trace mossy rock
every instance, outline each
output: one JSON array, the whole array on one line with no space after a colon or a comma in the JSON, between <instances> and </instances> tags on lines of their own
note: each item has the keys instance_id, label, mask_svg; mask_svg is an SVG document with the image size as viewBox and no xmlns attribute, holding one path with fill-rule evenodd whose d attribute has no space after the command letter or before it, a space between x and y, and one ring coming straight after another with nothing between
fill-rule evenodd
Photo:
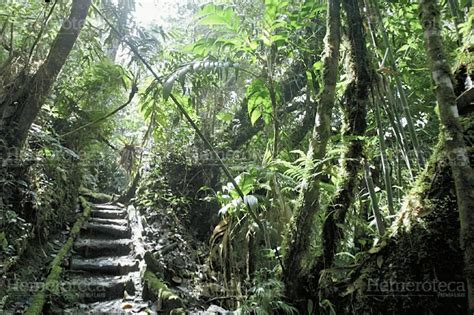
<instances>
[{"instance_id":1,"label":"mossy rock","mask_svg":"<svg viewBox=\"0 0 474 315\"><path fill-rule=\"evenodd\" d=\"M180 298L172 291L168 287L165 283L161 280L151 271L147 270L143 277L143 299L157 302L159 307L162 311L169 312L183 307L183 304Z\"/></svg>"},{"instance_id":2,"label":"mossy rock","mask_svg":"<svg viewBox=\"0 0 474 315\"><path fill-rule=\"evenodd\" d=\"M86 199L93 203L107 203L112 201L113 197L107 194L94 192L84 187L80 187L79 190L80 195L84 196Z\"/></svg>"}]
</instances>

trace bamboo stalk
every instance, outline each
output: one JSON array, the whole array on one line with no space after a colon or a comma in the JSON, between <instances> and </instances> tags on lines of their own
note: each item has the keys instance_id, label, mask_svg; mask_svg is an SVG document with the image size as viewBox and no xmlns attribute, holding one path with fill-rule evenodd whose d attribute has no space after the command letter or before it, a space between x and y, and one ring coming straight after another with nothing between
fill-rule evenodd
<instances>
[{"instance_id":1,"label":"bamboo stalk","mask_svg":"<svg viewBox=\"0 0 474 315\"><path fill-rule=\"evenodd\" d=\"M371 204L374 216L376 223L377 230L380 236L383 236L385 233L385 227L382 218L380 209L378 203L373 181L371 176L370 169L368 162L366 161L364 164L365 181L369 194L371 200Z\"/></svg>"},{"instance_id":2,"label":"bamboo stalk","mask_svg":"<svg viewBox=\"0 0 474 315\"><path fill-rule=\"evenodd\" d=\"M410 138L419 167L422 168L424 165L424 161L416 132L411 114L409 108L408 99L407 101L406 93L399 75L395 75L394 78L395 84L398 94L398 98L401 104L401 108L406 120ZM375 14L379 22L383 42L387 52L387 58L391 68L395 73L399 73L396 63L396 58L389 40L387 32L383 24L382 16L379 9L378 5L372 0L371 0L371 4L372 10Z\"/></svg>"},{"instance_id":3,"label":"bamboo stalk","mask_svg":"<svg viewBox=\"0 0 474 315\"><path fill-rule=\"evenodd\" d=\"M390 166L388 162L386 151L386 146L384 136L384 132L383 127L381 121L380 112L378 104L374 103L374 112L376 121L378 137L379 137L379 142L381 158L382 170L383 171L385 188L387 196L387 203L390 215L394 215L395 213L393 201L393 194L391 177Z\"/></svg>"}]
</instances>

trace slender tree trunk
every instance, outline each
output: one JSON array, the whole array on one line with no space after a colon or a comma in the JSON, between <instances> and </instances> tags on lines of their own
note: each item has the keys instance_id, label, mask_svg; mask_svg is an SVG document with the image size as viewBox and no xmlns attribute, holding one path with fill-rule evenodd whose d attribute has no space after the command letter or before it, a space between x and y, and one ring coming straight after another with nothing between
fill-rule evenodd
<instances>
[{"instance_id":1,"label":"slender tree trunk","mask_svg":"<svg viewBox=\"0 0 474 315\"><path fill-rule=\"evenodd\" d=\"M319 283L322 270L331 267L340 242L343 238L343 226L348 211L353 204L355 191L359 186L361 173L363 168L362 161L364 155L362 138L365 134L366 126L367 105L369 97L369 90L372 82L370 73L363 25L360 13L358 0L343 0L342 4L347 17L348 35L350 44L349 57L349 72L352 78L345 92L342 104L343 120L344 124L342 133L343 139L347 139L347 147L342 159L341 174L341 180L335 195L332 199L324 215L325 219L323 226L322 239L323 253L316 261L312 268L310 286L310 291L313 295L313 300L318 298Z\"/></svg>"},{"instance_id":2,"label":"slender tree trunk","mask_svg":"<svg viewBox=\"0 0 474 315\"><path fill-rule=\"evenodd\" d=\"M358 186L362 165L360 160L363 156L363 140L357 138L365 135L367 106L369 94L369 89L371 81L368 69L367 53L365 45L365 38L363 30L362 20L359 11L358 0L343 0L343 7L346 12L349 29L350 53L350 66L353 78L345 93L342 108L344 117L343 138L350 138L347 149L343 157L342 168L342 181L330 205L327 210L327 217L324 224L323 233L324 263L325 267L330 267L332 264L337 245L342 232L336 225L339 223L344 223L347 212L352 203L354 195L354 189Z\"/></svg>"},{"instance_id":3,"label":"slender tree trunk","mask_svg":"<svg viewBox=\"0 0 474 315\"><path fill-rule=\"evenodd\" d=\"M276 159L278 155L279 145L279 119L277 113L278 108L277 103L277 99L275 90L273 85L273 81L270 82L269 92L272 105L273 121L273 138L272 159Z\"/></svg>"},{"instance_id":4,"label":"slender tree trunk","mask_svg":"<svg viewBox=\"0 0 474 315\"><path fill-rule=\"evenodd\" d=\"M137 170L133 180L132 182L127 189L117 200L117 202L125 204L129 203L131 199L135 197L135 194L141 179L141 175L140 170Z\"/></svg>"},{"instance_id":5,"label":"slender tree trunk","mask_svg":"<svg viewBox=\"0 0 474 315\"><path fill-rule=\"evenodd\" d=\"M383 222L381 213L380 209L378 205L378 202L375 190L375 186L372 179L372 175L370 171L370 166L368 162L364 162L364 175L371 202L371 204L374 216L376 223L376 227L378 232L381 237L385 234L385 226Z\"/></svg>"},{"instance_id":6,"label":"slender tree trunk","mask_svg":"<svg viewBox=\"0 0 474 315\"><path fill-rule=\"evenodd\" d=\"M10 99L10 104L0 104L0 107L13 109L9 111L4 111L0 113L0 135L5 141L5 146L19 148L24 144L27 137L28 132L33 122L37 116L59 73L64 65L83 26L92 0L74 0L71 9L69 17L65 20L53 43L46 60L40 67L33 77L21 85L21 91L12 91L11 94L17 96Z\"/></svg>"},{"instance_id":7,"label":"slender tree trunk","mask_svg":"<svg viewBox=\"0 0 474 315\"><path fill-rule=\"evenodd\" d=\"M463 131L459 121L459 116L450 68L441 37L440 16L439 8L436 0L420 0L421 23L424 31L424 39L433 79L436 85L436 94L445 142L445 149L449 159L455 186L460 219L460 239L461 247L464 251L465 271L468 287L468 294L469 308L474 312L474 195L474 171L469 162L469 158L463 136Z\"/></svg>"},{"instance_id":8,"label":"slender tree trunk","mask_svg":"<svg viewBox=\"0 0 474 315\"><path fill-rule=\"evenodd\" d=\"M379 106L376 102L380 101L373 98L374 103L373 106L375 117L376 118L377 132L379 140L380 151L382 168L383 172L385 188L387 196L387 203L390 216L395 214L395 209L393 201L393 195L391 175L391 168L388 160L385 141L384 129L383 129Z\"/></svg>"},{"instance_id":9,"label":"slender tree trunk","mask_svg":"<svg viewBox=\"0 0 474 315\"><path fill-rule=\"evenodd\" d=\"M324 86L321 91L320 100L308 153L311 163L308 167L312 174L318 174L320 166L315 168L315 163L323 159L326 153L326 149L330 134L332 110L335 100L335 93L338 69L340 40L340 0L329 0L328 4L327 27L325 42L325 46L323 81ZM305 277L303 262L310 248L311 233L315 215L319 208L319 176L315 175L311 177L305 185L300 195L298 206L292 220L287 241L287 247L283 262L283 280L286 285L286 295L293 300L300 298L302 290L300 279Z\"/></svg>"}]
</instances>

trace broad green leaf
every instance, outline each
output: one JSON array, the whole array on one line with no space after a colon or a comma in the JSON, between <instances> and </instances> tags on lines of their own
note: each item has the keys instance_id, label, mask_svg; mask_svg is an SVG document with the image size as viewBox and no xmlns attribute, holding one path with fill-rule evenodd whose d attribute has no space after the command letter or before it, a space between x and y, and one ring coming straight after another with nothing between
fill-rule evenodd
<instances>
[{"instance_id":1,"label":"broad green leaf","mask_svg":"<svg viewBox=\"0 0 474 315\"><path fill-rule=\"evenodd\" d=\"M175 74L172 74L168 79L163 85L163 97L165 101L168 99L172 91L173 86L175 81L176 81L177 77Z\"/></svg>"},{"instance_id":2,"label":"broad green leaf","mask_svg":"<svg viewBox=\"0 0 474 315\"><path fill-rule=\"evenodd\" d=\"M265 84L263 80L257 79L248 87L246 93L248 101L248 112L251 119L252 125L262 116L265 122L265 123L269 123L271 119L272 108L268 89Z\"/></svg>"},{"instance_id":3,"label":"broad green leaf","mask_svg":"<svg viewBox=\"0 0 474 315\"><path fill-rule=\"evenodd\" d=\"M259 109L257 108L256 108L252 111L251 116L251 121L252 125L256 125L255 124L262 115Z\"/></svg>"},{"instance_id":4,"label":"broad green leaf","mask_svg":"<svg viewBox=\"0 0 474 315\"><path fill-rule=\"evenodd\" d=\"M233 117L233 115L231 113L222 112L217 114L217 119L218 119L222 121L226 121L224 122L231 121Z\"/></svg>"},{"instance_id":5,"label":"broad green leaf","mask_svg":"<svg viewBox=\"0 0 474 315\"><path fill-rule=\"evenodd\" d=\"M314 71L318 71L322 69L323 67L323 63L321 60L316 62L313 65L313 69Z\"/></svg>"},{"instance_id":6,"label":"broad green leaf","mask_svg":"<svg viewBox=\"0 0 474 315\"><path fill-rule=\"evenodd\" d=\"M230 26L231 21L227 20L227 18L223 16L215 15L208 15L199 20L200 24L209 26L218 25L225 25Z\"/></svg>"}]
</instances>

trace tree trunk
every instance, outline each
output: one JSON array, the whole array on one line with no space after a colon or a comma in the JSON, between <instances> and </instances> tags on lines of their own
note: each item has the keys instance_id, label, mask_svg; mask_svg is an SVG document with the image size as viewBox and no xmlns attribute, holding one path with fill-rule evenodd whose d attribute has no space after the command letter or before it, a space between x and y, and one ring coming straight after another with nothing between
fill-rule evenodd
<instances>
[{"instance_id":1,"label":"tree trunk","mask_svg":"<svg viewBox=\"0 0 474 315\"><path fill-rule=\"evenodd\" d=\"M137 171L132 182L129 186L126 191L122 193L122 194L117 200L117 202L124 204L128 204L132 198L134 198L139 184L141 179L141 175L140 170L137 170Z\"/></svg>"},{"instance_id":2,"label":"tree trunk","mask_svg":"<svg viewBox=\"0 0 474 315\"><path fill-rule=\"evenodd\" d=\"M440 139L424 171L418 176L415 187L406 195L404 204L391 228L391 233L381 238L376 247L359 254L355 268L337 280L326 284L324 298L330 300L335 306L337 314L418 314L422 315L439 314L468 314L467 305L468 293L466 292L463 253L460 247L459 236L460 227L457 198L454 188L454 181L445 142L441 132ZM465 138L473 141L474 116L472 112L462 119ZM470 155L471 165L474 161L474 155ZM414 285L409 288L403 285Z\"/></svg>"},{"instance_id":3,"label":"tree trunk","mask_svg":"<svg viewBox=\"0 0 474 315\"><path fill-rule=\"evenodd\" d=\"M72 6L69 17L64 22L53 43L46 60L40 67L33 77L26 82L21 82L21 91L15 90L9 94L16 96L9 99L9 104L1 104L1 108L10 108L12 112L8 113L5 109L1 112L0 123L0 135L5 141L4 145L8 148L21 148L27 138L28 132L31 126L38 114L55 81L75 43L84 24L89 8L91 4L91 0L74 0Z\"/></svg>"},{"instance_id":4,"label":"tree trunk","mask_svg":"<svg viewBox=\"0 0 474 315\"><path fill-rule=\"evenodd\" d=\"M459 121L459 114L455 96L451 72L441 37L440 14L436 0L420 0L420 18L424 33L424 39L433 79L436 85L436 95L444 136L444 145L449 161L455 186L460 220L460 239L461 247L464 252L465 273L468 286L468 292L469 308L474 312L474 194L474 171L469 162L469 158L463 136L463 131Z\"/></svg>"},{"instance_id":5,"label":"tree trunk","mask_svg":"<svg viewBox=\"0 0 474 315\"><path fill-rule=\"evenodd\" d=\"M323 159L326 153L326 148L330 135L332 109L335 101L335 92L338 68L340 39L340 0L333 0L328 2L327 28L324 59L323 86L320 96L320 100L308 153L311 165L307 165L312 174L318 174L320 167L314 167L315 163ZM305 273L303 262L310 248L311 233L314 217L319 208L319 176L312 176L305 185L301 193L296 212L292 220L287 241L287 246L283 262L283 280L286 286L286 296L293 300L302 298L306 295L301 285L301 279L305 278Z\"/></svg>"},{"instance_id":6,"label":"tree trunk","mask_svg":"<svg viewBox=\"0 0 474 315\"><path fill-rule=\"evenodd\" d=\"M313 300L318 300L318 291L320 287L321 275L323 270L332 266L336 252L343 237L343 226L347 213L354 201L355 189L359 186L361 172L363 168L362 162L363 156L363 140L359 138L365 136L367 105L371 83L370 67L368 61L362 19L360 14L358 0L343 0L342 3L347 19L350 46L349 57L349 69L352 79L346 90L342 104L343 120L344 124L342 134L343 138L349 138L346 151L343 156L341 170L342 174L341 181L335 194L325 212L322 236L323 254L317 258L312 268L311 279L308 283Z\"/></svg>"}]
</instances>

